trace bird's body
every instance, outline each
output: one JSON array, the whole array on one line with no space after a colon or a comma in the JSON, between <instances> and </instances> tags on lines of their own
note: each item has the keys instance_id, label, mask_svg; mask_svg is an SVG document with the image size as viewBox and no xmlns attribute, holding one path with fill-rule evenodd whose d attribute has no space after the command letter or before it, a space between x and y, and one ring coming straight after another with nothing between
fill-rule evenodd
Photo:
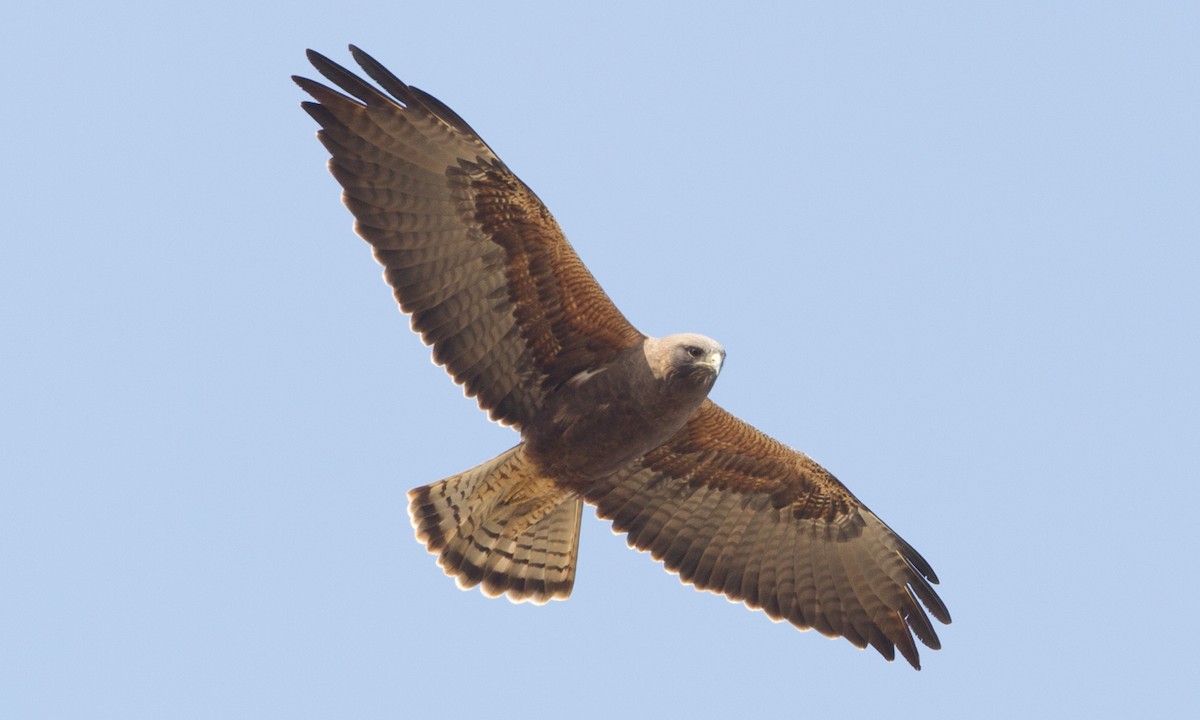
<instances>
[{"instance_id":1,"label":"bird's body","mask_svg":"<svg viewBox=\"0 0 1200 720\"><path fill-rule=\"evenodd\" d=\"M541 470L567 486L584 492L591 482L607 477L669 439L690 419L712 388L725 353L716 342L697 334L647 339L604 365L582 371L547 396L547 402L521 436L529 454ZM693 376L682 376L666 357L677 351L690 360L702 360ZM697 348L703 355L691 359L684 348Z\"/></svg>"},{"instance_id":2,"label":"bird's body","mask_svg":"<svg viewBox=\"0 0 1200 720\"><path fill-rule=\"evenodd\" d=\"M634 547L650 552L683 581L730 597L798 626L874 647L890 660L897 648L914 667L920 667L912 634L933 649L940 645L925 610L944 623L950 616L930 584L938 581L928 563L820 465L730 415L707 398L726 355L719 343L697 334L647 338L620 313L583 265L546 208L461 118L435 98L400 81L371 57L351 47L357 62L391 97L316 52L308 53L315 67L349 96L302 77L295 80L318 101L303 106L323 128L317 135L331 153L330 170L341 184L358 233L371 244L399 303L435 357L492 418L519 431L521 444L470 470L411 491L409 509L418 538L462 587L534 602L566 598L573 588L582 504L591 503Z\"/></svg>"}]
</instances>

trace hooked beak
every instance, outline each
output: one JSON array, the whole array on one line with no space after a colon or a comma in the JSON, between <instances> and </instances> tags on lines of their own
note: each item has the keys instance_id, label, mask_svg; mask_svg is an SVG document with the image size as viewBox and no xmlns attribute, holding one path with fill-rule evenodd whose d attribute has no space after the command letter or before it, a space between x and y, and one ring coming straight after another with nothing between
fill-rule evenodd
<instances>
[{"instance_id":1,"label":"hooked beak","mask_svg":"<svg viewBox=\"0 0 1200 720\"><path fill-rule=\"evenodd\" d=\"M720 350L711 353L706 359L703 364L710 366L713 370L714 374L719 374L725 358L725 352Z\"/></svg>"}]
</instances>

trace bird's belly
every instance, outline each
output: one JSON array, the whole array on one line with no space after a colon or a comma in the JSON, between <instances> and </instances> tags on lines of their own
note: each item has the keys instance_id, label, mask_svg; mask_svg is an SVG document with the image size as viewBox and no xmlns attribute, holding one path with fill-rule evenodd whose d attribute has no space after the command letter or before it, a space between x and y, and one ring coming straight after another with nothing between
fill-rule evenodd
<instances>
[{"instance_id":1,"label":"bird's belly","mask_svg":"<svg viewBox=\"0 0 1200 720\"><path fill-rule=\"evenodd\" d=\"M699 406L699 402L651 409L619 402L605 402L576 408L564 407L558 409L551 422L528 433L526 437L527 450L548 475L569 484L581 484L610 475L663 443L678 431Z\"/></svg>"}]
</instances>

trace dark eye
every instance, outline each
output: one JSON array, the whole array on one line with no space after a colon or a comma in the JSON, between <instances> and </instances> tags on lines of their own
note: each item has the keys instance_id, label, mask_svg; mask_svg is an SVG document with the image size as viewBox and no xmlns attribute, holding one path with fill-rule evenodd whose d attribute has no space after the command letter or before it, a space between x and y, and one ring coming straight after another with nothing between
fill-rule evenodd
<instances>
[{"instance_id":1,"label":"dark eye","mask_svg":"<svg viewBox=\"0 0 1200 720\"><path fill-rule=\"evenodd\" d=\"M688 346L684 350L693 358L699 358L703 355L703 351L699 347L693 346Z\"/></svg>"}]
</instances>

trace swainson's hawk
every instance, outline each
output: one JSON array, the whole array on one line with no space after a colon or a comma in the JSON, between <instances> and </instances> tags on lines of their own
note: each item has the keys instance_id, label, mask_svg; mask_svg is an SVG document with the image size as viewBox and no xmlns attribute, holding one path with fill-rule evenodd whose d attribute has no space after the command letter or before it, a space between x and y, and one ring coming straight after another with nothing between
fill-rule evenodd
<instances>
[{"instance_id":1,"label":"swainson's hawk","mask_svg":"<svg viewBox=\"0 0 1200 720\"><path fill-rule=\"evenodd\" d=\"M897 649L915 668L920 666L914 636L935 650L940 643L928 615L949 624L948 610L930 585L938 580L927 562L829 473L810 459L758 431L706 399L726 356L718 342L697 334L645 337L616 308L576 255L547 209L459 116L431 95L403 83L370 56L351 46L353 57L379 89L316 52L307 55L318 71L346 94L299 76L294 80L317 101L302 104L322 128L317 135L332 156L328 167L341 185L358 234L370 243L400 306L439 362L492 419L519 430L521 444L471 470L410 491L410 513L419 539L464 589L480 585L486 594L536 602L567 598L573 587L582 503L590 503L636 548L650 553L686 583L722 594L801 628L844 637L858 647L873 646L890 661Z\"/></svg>"}]
</instances>

